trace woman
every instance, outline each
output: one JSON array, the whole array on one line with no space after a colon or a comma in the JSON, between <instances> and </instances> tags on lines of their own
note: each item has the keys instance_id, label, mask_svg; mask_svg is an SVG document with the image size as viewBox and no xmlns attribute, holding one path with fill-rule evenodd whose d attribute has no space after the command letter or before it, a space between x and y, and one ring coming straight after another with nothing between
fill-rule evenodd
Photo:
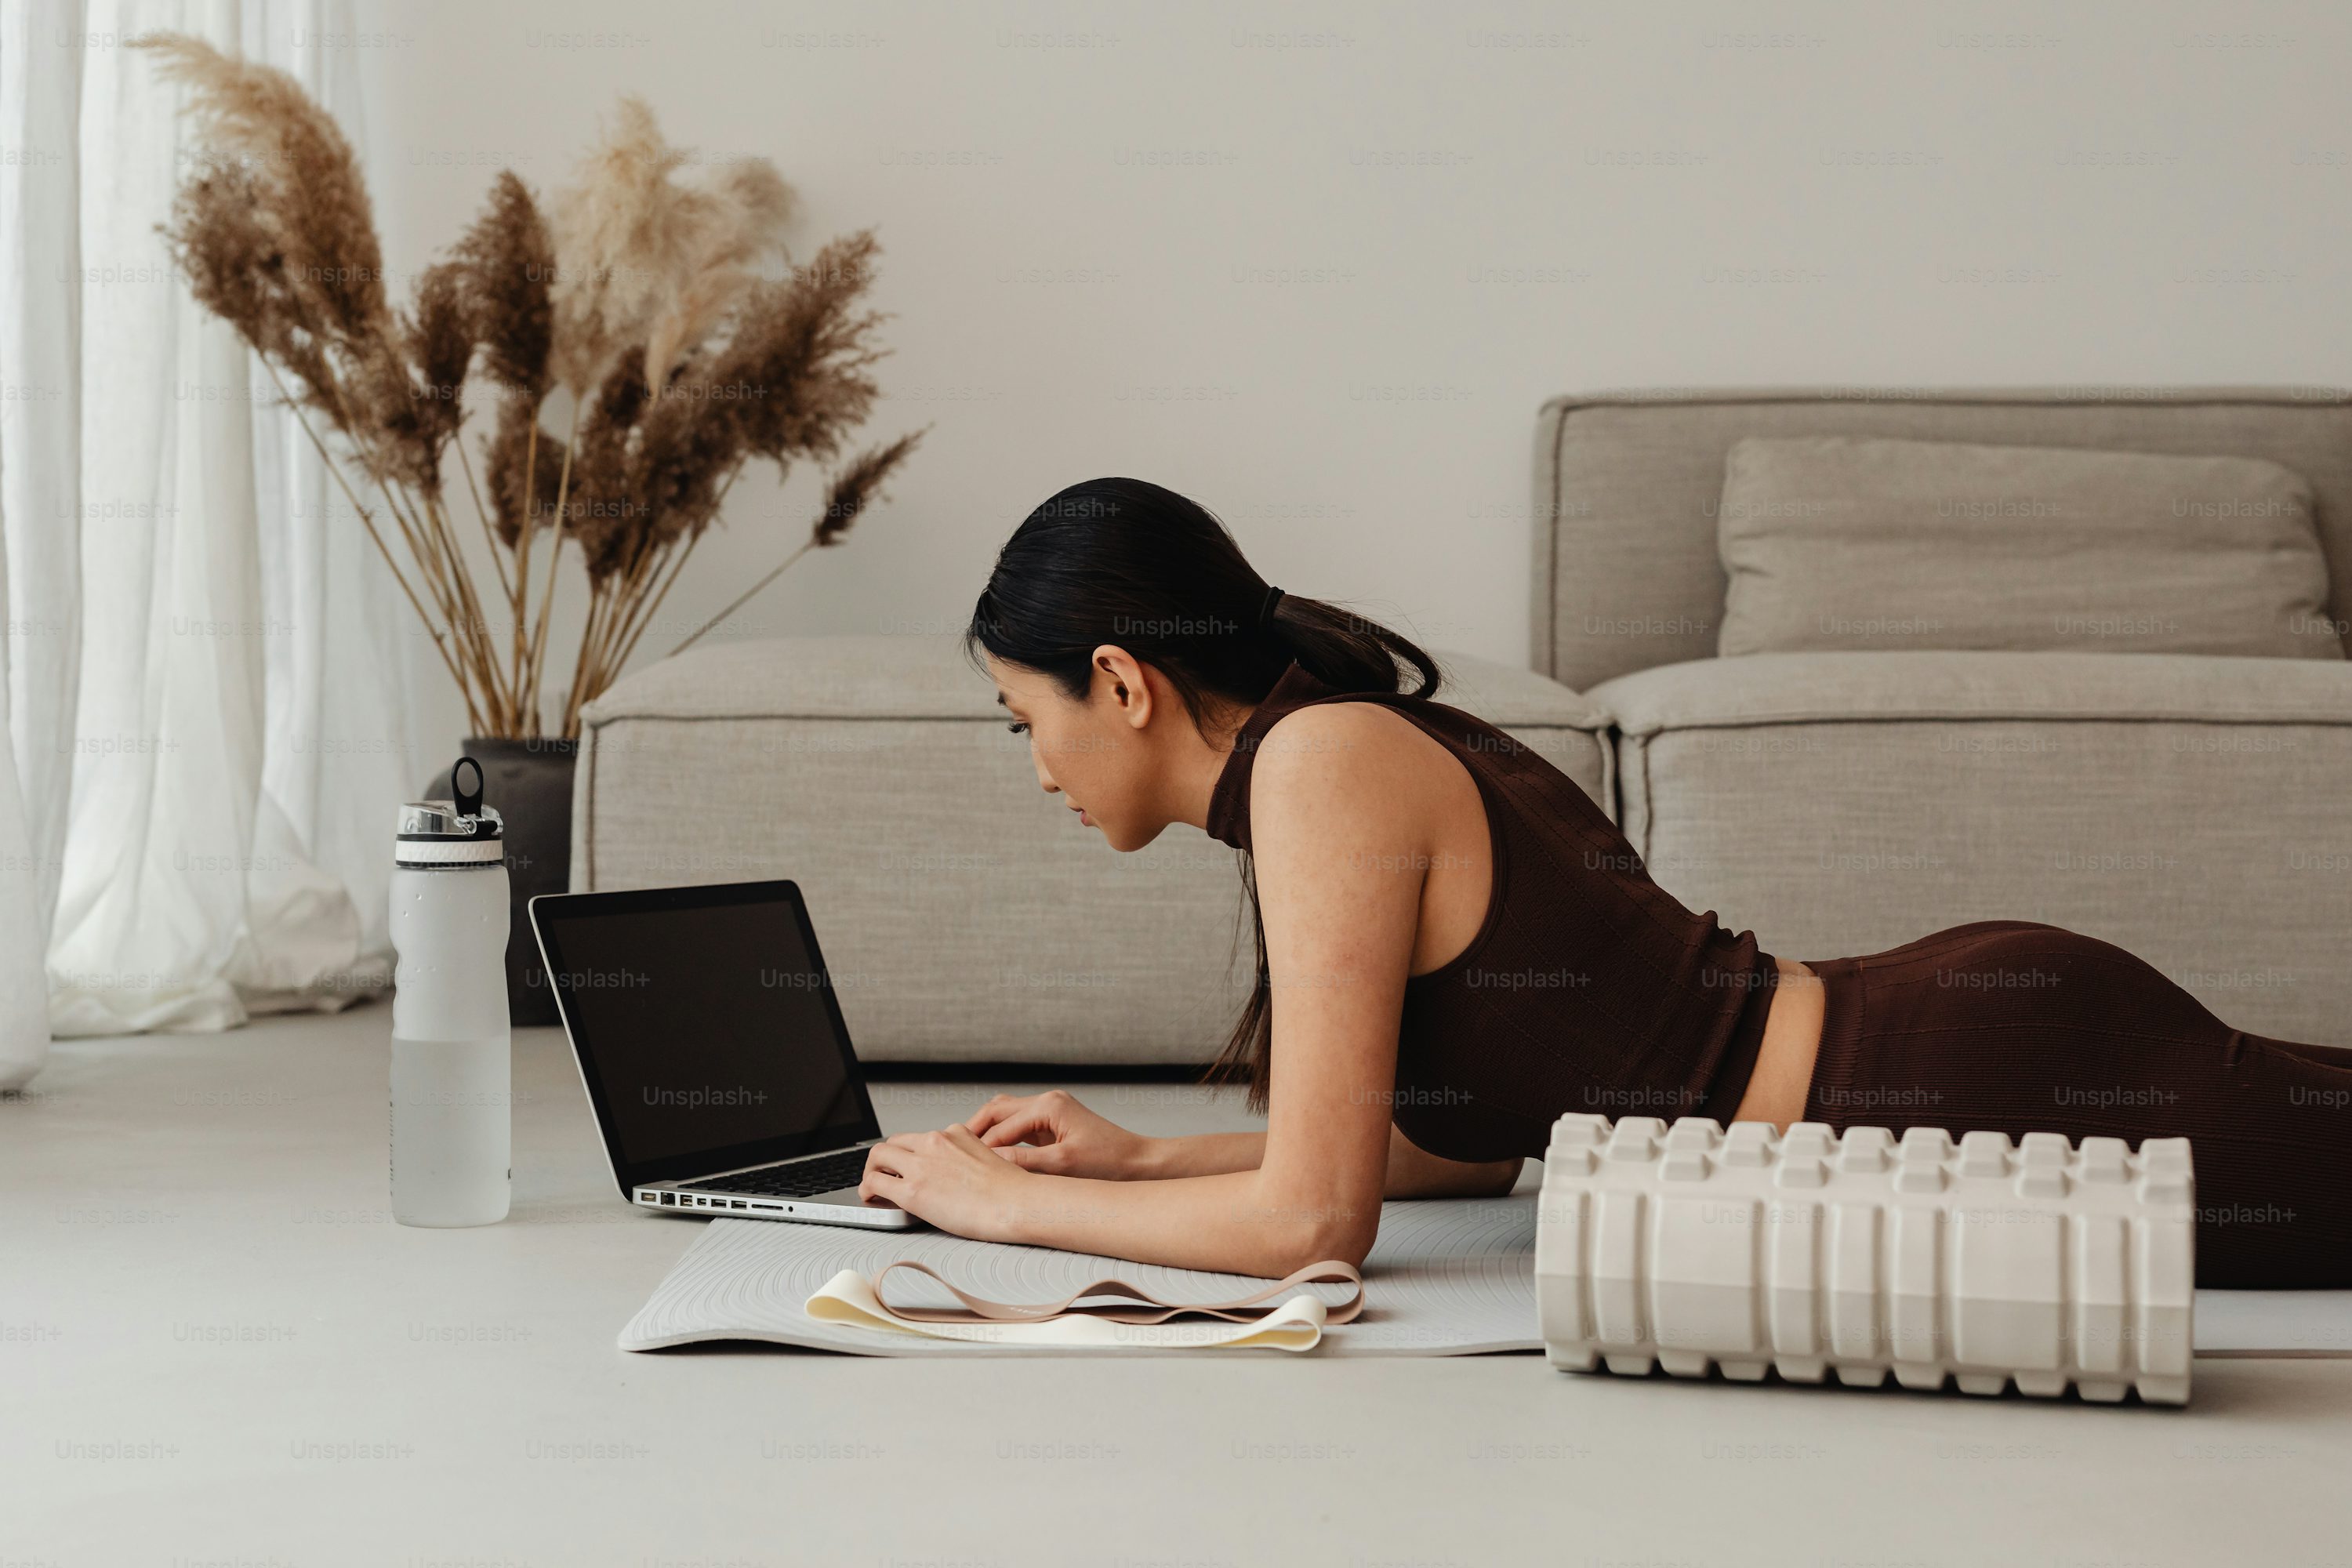
<instances>
[{"instance_id":1,"label":"woman","mask_svg":"<svg viewBox=\"0 0 2352 1568\"><path fill-rule=\"evenodd\" d=\"M968 629L1015 732L1028 735L1040 784L1119 851L1138 850L1181 822L1240 848L1257 926L1257 985L1210 1079L1244 1079L1266 1131L1158 1139L1120 1129L1062 1093L992 1100L965 1124L887 1139L872 1152L861 1189L957 1234L1269 1278L1329 1257L1360 1263L1375 1237L1382 1197L1504 1194L1565 1111L1911 1127L2191 1138L2199 1187L2198 1282L2221 1286L2352 1286L2352 1175L2345 1168L2352 1051L2255 1037L2229 1027L2152 966L2105 942L2033 921L1976 921L1864 957L1804 963L1772 956L1658 889L1622 835L1570 779L1495 728L1432 699L1441 677L1427 653L1386 628L1267 585L1204 509L1145 481L1108 478L1067 489L1033 512L1003 550Z\"/></svg>"}]
</instances>

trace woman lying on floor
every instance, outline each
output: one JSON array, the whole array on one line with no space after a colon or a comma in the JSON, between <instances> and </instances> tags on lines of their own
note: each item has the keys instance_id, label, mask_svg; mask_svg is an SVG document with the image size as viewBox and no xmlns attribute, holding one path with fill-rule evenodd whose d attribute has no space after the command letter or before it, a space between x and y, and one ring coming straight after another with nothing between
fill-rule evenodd
<instances>
[{"instance_id":1,"label":"woman lying on floor","mask_svg":"<svg viewBox=\"0 0 2352 1568\"><path fill-rule=\"evenodd\" d=\"M1244 1079L1267 1131L1159 1139L1120 1129L1063 1093L993 1100L965 1124L889 1138L872 1151L861 1190L958 1235L1270 1278L1330 1257L1360 1263L1375 1237L1382 1198L1507 1193L1564 1111L1872 1126L2191 1139L2199 1195L2197 1283L2244 1287L2352 1286L2352 1052L2235 1031L2144 960L2098 939L2034 921L1975 921L1871 955L1802 962L1774 957L1659 889L1624 837L1572 780L1496 728L1433 699L1441 677L1427 653L1384 627L1267 585L1213 516L1178 494L1135 479L1103 479L1064 490L1030 515L1002 552L969 627L1015 732L1028 734L1039 782L1119 852L1139 850L1180 822L1240 848L1257 922L1257 984L1211 1080Z\"/></svg>"}]
</instances>

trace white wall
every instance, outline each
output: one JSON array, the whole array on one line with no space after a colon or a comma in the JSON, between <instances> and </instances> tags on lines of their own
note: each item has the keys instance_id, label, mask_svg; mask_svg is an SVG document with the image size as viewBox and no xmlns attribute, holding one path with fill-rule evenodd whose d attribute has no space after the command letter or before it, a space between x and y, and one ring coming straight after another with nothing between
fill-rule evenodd
<instances>
[{"instance_id":1,"label":"white wall","mask_svg":"<svg viewBox=\"0 0 2352 1568\"><path fill-rule=\"evenodd\" d=\"M617 92L645 93L674 138L715 156L772 155L806 200L795 249L873 224L887 247L877 302L898 313L875 436L937 423L893 500L842 550L809 559L732 625L739 637L960 624L1001 541L1033 504L1076 479L1129 472L1185 490L1223 516L1272 581L1385 615L1442 646L1523 660L1528 448L1537 404L1560 391L1629 384L2342 382L2347 368L2347 254L2352 240L2352 16L2322 3L1906 5L1866 4L970 5L358 0L375 117L364 139L393 264L414 267L457 233L501 163L544 189L560 179ZM752 471L664 618L688 626L796 541L815 501L812 475L782 490Z\"/></svg>"}]
</instances>

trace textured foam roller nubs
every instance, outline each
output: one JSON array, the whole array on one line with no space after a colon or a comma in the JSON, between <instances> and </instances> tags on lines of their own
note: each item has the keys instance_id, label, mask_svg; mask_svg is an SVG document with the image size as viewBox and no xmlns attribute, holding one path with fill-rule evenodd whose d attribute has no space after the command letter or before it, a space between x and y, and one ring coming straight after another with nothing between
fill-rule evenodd
<instances>
[{"instance_id":1,"label":"textured foam roller nubs","mask_svg":"<svg viewBox=\"0 0 2352 1568\"><path fill-rule=\"evenodd\" d=\"M1769 1123L1625 1117L1570 1113L1554 1124L1538 1215L1536 1277L1542 1337L1554 1367L1640 1374L1657 1365L1676 1375L1760 1380L1769 1368L1793 1381L1941 1389L1951 1379L1964 1394L2060 1395L2071 1383L2085 1400L2188 1403L2193 1331L2194 1181L2188 1139L2146 1139L2136 1154L2122 1139L2031 1133L2014 1147L2004 1133L1912 1128L1898 1142L1885 1128L1795 1123L1781 1136Z\"/></svg>"}]
</instances>

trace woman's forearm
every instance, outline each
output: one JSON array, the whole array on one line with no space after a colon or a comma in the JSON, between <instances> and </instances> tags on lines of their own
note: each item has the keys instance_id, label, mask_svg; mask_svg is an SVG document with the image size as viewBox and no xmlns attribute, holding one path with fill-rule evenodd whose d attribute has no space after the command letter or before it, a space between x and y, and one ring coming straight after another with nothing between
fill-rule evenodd
<instances>
[{"instance_id":1,"label":"woman's forearm","mask_svg":"<svg viewBox=\"0 0 2352 1568\"><path fill-rule=\"evenodd\" d=\"M1378 1229L1378 1205L1362 1213L1327 1196L1278 1192L1260 1169L1156 1180L1128 1181L1035 1174L1026 1179L1024 1201L1004 1215L1013 1241L1165 1266L1277 1278L1308 1263L1334 1258L1360 1265Z\"/></svg>"},{"instance_id":2,"label":"woman's forearm","mask_svg":"<svg viewBox=\"0 0 2352 1568\"><path fill-rule=\"evenodd\" d=\"M1265 1137L1264 1132L1228 1132L1146 1139L1132 1173L1132 1179L1153 1180L1210 1175L1258 1169L1263 1163Z\"/></svg>"}]
</instances>

